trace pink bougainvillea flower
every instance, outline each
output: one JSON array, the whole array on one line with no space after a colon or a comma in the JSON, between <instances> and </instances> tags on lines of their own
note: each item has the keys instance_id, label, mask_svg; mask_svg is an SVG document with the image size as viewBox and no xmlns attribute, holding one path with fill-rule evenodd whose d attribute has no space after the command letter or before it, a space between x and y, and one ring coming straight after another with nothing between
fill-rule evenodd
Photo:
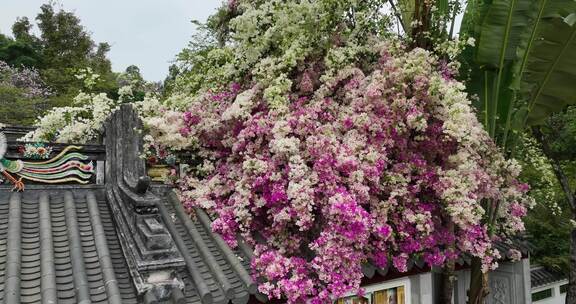
<instances>
[{"instance_id":1,"label":"pink bougainvillea flower","mask_svg":"<svg viewBox=\"0 0 576 304\"><path fill-rule=\"evenodd\" d=\"M179 130L175 136L163 135L166 146L175 145L195 151L204 161L180 182L180 194L186 207L203 207L215 217L212 228L232 246L236 246L239 234L256 249L251 268L260 283L258 290L271 298L283 298L289 303L327 303L346 293L358 291L362 277L362 264L367 262L405 272L418 258L430 266L440 266L464 253L482 258L484 271L495 268L500 254L494 247L482 218L487 211L484 202L493 202L498 208L496 229L509 235L523 230L522 219L531 201L526 196L527 188L516 180L520 170L515 162L504 158L478 121L462 84L454 80L446 64L425 50L404 51L396 42L372 46L373 61L342 69L331 75L322 75L322 70L301 69L285 97L289 102L284 108L256 83L232 84L225 90L208 92L193 101L187 111L176 115L170 111L156 121L170 121L172 129Z\"/></svg>"}]
</instances>

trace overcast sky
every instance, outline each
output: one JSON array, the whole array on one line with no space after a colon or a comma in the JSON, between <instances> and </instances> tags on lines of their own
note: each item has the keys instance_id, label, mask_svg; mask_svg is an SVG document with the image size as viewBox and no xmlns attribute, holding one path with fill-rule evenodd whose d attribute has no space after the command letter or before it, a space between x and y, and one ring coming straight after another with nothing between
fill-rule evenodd
<instances>
[{"instance_id":1,"label":"overcast sky","mask_svg":"<svg viewBox=\"0 0 576 304\"><path fill-rule=\"evenodd\" d=\"M83 26L91 33L92 39L96 42L108 42L112 46L109 56L112 62L114 71L122 71L128 66L133 64L138 66L146 80L156 81L163 80L167 74L169 65L179 51L186 46L194 30L191 20L205 21L221 4L221 0L61 0L57 2L67 11L73 11L81 20ZM39 7L49 0L1 0L0 19L0 33L11 35L11 27L18 16L27 16L32 22L39 11Z\"/></svg>"}]
</instances>

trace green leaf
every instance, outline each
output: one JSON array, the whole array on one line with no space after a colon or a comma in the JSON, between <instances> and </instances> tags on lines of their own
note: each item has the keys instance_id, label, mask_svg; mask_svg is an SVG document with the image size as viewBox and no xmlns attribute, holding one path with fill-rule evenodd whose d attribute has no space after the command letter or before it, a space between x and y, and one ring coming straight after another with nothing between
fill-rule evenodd
<instances>
[{"instance_id":1,"label":"green leaf","mask_svg":"<svg viewBox=\"0 0 576 304\"><path fill-rule=\"evenodd\" d=\"M474 51L470 88L470 92L480 95L482 119L491 135L506 149L507 142L513 142L508 135L513 129L521 130L528 124L540 123L552 113L562 110L569 104L574 104L576 97L576 58L575 43L576 0L474 0L469 3L462 27L467 34L477 39L477 45Z\"/></svg>"},{"instance_id":2,"label":"green leaf","mask_svg":"<svg viewBox=\"0 0 576 304\"><path fill-rule=\"evenodd\" d=\"M524 121L530 125L539 124L552 113L563 110L567 105L576 104L576 3L571 1L573 12L563 18L560 14L549 13L539 22L537 37L532 48L528 53L526 67L521 76L520 90L521 98L525 99L529 110ZM568 10L565 5L562 10Z\"/></svg>"},{"instance_id":3,"label":"green leaf","mask_svg":"<svg viewBox=\"0 0 576 304\"><path fill-rule=\"evenodd\" d=\"M513 111L512 116L511 123L510 121L510 126L512 130L522 130L524 127L524 123L523 119L528 113L528 108L525 106L523 106L518 109Z\"/></svg>"},{"instance_id":4,"label":"green leaf","mask_svg":"<svg viewBox=\"0 0 576 304\"><path fill-rule=\"evenodd\" d=\"M484 16L478 32L477 50L476 59L478 63L490 65L493 67L501 67L503 61L515 60L517 48L520 43L526 36L535 16L535 5L538 1L528 0L497 0L490 3L487 11Z\"/></svg>"},{"instance_id":5,"label":"green leaf","mask_svg":"<svg viewBox=\"0 0 576 304\"><path fill-rule=\"evenodd\" d=\"M464 35L475 38L478 41L482 21L483 20L491 5L486 4L484 0L469 0L467 4L461 24L460 35Z\"/></svg>"},{"instance_id":6,"label":"green leaf","mask_svg":"<svg viewBox=\"0 0 576 304\"><path fill-rule=\"evenodd\" d=\"M482 120L491 136L496 139L500 139L502 145L505 146L512 112L515 106L515 92L510 89L514 80L515 63L519 46L526 40L530 33L530 29L537 15L535 8L538 1L530 0L473 0L468 3L462 26L465 34L476 39L476 46L474 50L471 80L469 87L478 89L478 85L470 85L474 82L481 83L480 91L470 91L481 97L483 101L481 109L484 116Z\"/></svg>"},{"instance_id":7,"label":"green leaf","mask_svg":"<svg viewBox=\"0 0 576 304\"><path fill-rule=\"evenodd\" d=\"M415 1L413 0L398 0L397 2L398 8L402 17L403 26L406 31L409 31L412 27L411 25L413 20L415 7Z\"/></svg>"},{"instance_id":8,"label":"green leaf","mask_svg":"<svg viewBox=\"0 0 576 304\"><path fill-rule=\"evenodd\" d=\"M436 6L438 10L439 13L443 16L449 13L449 5L448 0L436 0Z\"/></svg>"}]
</instances>

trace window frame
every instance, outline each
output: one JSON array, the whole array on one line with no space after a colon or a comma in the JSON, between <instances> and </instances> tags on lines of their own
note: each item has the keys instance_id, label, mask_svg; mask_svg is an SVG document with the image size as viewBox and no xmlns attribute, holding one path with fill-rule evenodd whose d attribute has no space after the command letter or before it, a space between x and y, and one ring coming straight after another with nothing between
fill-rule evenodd
<instances>
[{"instance_id":1,"label":"window frame","mask_svg":"<svg viewBox=\"0 0 576 304\"><path fill-rule=\"evenodd\" d=\"M411 294L411 280L408 278L401 278L378 283L372 284L360 287L364 290L364 294L370 294L377 291L382 291L388 289L396 288L400 287L404 287L404 293L405 303L403 304L408 304L412 303ZM358 294L350 292L337 299L345 298L351 296L355 296Z\"/></svg>"}]
</instances>

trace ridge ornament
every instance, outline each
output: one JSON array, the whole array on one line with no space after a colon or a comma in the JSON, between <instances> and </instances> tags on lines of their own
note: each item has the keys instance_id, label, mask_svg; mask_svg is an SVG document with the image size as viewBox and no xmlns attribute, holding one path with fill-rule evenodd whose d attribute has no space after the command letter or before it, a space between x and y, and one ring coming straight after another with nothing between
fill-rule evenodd
<instances>
[{"instance_id":1,"label":"ridge ornament","mask_svg":"<svg viewBox=\"0 0 576 304\"><path fill-rule=\"evenodd\" d=\"M92 162L85 162L89 159L86 155L76 152L69 152L73 150L81 150L80 146L68 146L57 155L51 159L41 162L30 162L19 160L9 160L4 157L8 147L6 136L0 131L0 171L14 186L13 191L23 191L25 188L23 180L24 179L40 183L55 184L59 183L74 182L82 184L87 184L94 173L94 166ZM12 174L18 176L19 178L14 177Z\"/></svg>"}]
</instances>

